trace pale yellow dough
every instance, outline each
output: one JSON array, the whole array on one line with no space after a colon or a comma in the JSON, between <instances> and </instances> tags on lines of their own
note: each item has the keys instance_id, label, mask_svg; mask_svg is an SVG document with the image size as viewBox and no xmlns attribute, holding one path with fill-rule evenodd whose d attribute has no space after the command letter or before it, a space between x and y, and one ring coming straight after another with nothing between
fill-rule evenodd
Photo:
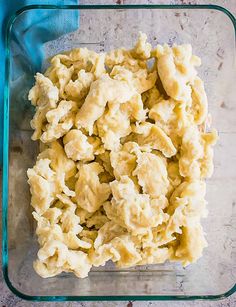
<instances>
[{"instance_id":1,"label":"pale yellow dough","mask_svg":"<svg viewBox=\"0 0 236 307\"><path fill-rule=\"evenodd\" d=\"M52 57L50 66L44 74L36 74L34 87L29 91L29 99L36 109L31 125L34 130L32 139L40 141L41 151L34 166L27 171L31 194L31 204L34 210L33 216L37 223L36 233L40 247L37 260L33 263L35 270L42 277L51 277L63 272L72 272L79 278L85 278L93 266L101 266L111 259L120 269L138 265L155 264L167 261L179 261L185 266L197 260L202 254L203 249L207 244L201 224L201 218L207 215L205 195L206 191L205 178L209 178L213 172L213 147L217 139L217 133L214 129L210 132L205 132L203 128L208 116L208 104L203 82L197 75L196 67L201 64L200 59L192 54L192 45L157 46L153 49L144 33L140 33L139 38L133 49L129 50L122 48L99 54L86 48L80 48Z\"/></svg>"}]
</instances>

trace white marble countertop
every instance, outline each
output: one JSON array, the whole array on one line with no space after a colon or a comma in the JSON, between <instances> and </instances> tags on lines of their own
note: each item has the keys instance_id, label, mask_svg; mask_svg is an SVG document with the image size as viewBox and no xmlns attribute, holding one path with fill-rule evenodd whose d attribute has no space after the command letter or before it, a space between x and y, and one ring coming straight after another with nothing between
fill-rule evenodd
<instances>
[{"instance_id":1,"label":"white marble countertop","mask_svg":"<svg viewBox=\"0 0 236 307\"><path fill-rule=\"evenodd\" d=\"M181 301L177 302L150 302L148 301L138 302L139 301L131 302L126 301L122 302L85 302L77 303L79 302L49 303L38 303L25 301L15 296L7 287L3 279L2 272L0 270L0 307L26 307L30 306L51 307L61 307L59 306L70 307L74 306L81 307L100 307L104 306L109 307L117 306L119 307L123 306L132 307L152 307L150 306L167 307L169 306L174 307L207 307L216 306L214 307L236 306L236 294L226 299L218 301L189 301L185 302ZM132 0L134 1L126 0L101 0L93 1L85 0L80 0L80 4L124 4L139 4L143 3L150 4L215 4L223 6L229 10L236 15L236 0L192 0ZM1 232L1 221L0 223L0 234Z\"/></svg>"}]
</instances>

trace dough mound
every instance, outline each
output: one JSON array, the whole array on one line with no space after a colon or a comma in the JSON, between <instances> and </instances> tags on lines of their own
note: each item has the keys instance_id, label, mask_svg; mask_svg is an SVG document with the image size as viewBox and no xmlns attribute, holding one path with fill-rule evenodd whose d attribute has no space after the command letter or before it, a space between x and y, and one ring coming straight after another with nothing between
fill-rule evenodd
<instances>
[{"instance_id":1,"label":"dough mound","mask_svg":"<svg viewBox=\"0 0 236 307\"><path fill-rule=\"evenodd\" d=\"M124 268L139 265L163 263L168 260L181 262L185 266L196 261L202 254L203 249L207 244L200 220L207 215L205 195L206 191L205 178L209 178L213 172L213 147L217 139L217 131L205 132L208 115L208 104L203 82L197 75L196 67L201 64L200 59L192 54L192 45L157 46L153 49L144 33L140 33L138 40L133 49L127 50L123 48L99 54L86 48L75 49L55 56L51 59L51 64L44 74L36 73L35 84L28 96L35 109L35 114L31 122L33 132L32 139L39 141L42 149L37 158L36 163L27 173L32 197L33 216L37 223L36 232L40 246L37 259L34 263L34 269L42 278L51 277L64 272L72 272L79 278L86 277L93 266L104 266L110 259L117 267Z\"/></svg>"}]
</instances>

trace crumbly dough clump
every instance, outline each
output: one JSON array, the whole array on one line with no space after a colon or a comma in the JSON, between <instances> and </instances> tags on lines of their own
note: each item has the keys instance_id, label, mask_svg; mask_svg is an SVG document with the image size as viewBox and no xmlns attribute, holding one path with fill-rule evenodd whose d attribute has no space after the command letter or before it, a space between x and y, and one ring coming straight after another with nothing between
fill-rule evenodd
<instances>
[{"instance_id":1,"label":"crumbly dough clump","mask_svg":"<svg viewBox=\"0 0 236 307\"><path fill-rule=\"evenodd\" d=\"M72 272L78 277L85 278L93 266L101 266L111 259L120 269L138 265L162 263L168 260L181 262L184 266L196 261L202 254L203 249L207 244L200 221L207 213L205 195L206 190L205 179L211 176L213 171L213 151L212 146L216 143L217 131L206 132L204 127L208 116L208 103L202 80L197 75L196 67L201 64L200 59L192 54L192 45L157 46L154 50L147 40L147 35L140 33L138 41L133 49L127 50L123 48L99 54L86 48L77 49L52 57L50 66L44 75L37 72L34 86L29 93L29 99L36 109L31 125L34 130L32 140L40 140L43 149L38 156L35 166L27 171L31 194L31 204L34 209L33 215L37 223L36 233L40 247L37 260L33 263L35 270L41 277L51 277L63 272ZM150 68L150 59L154 60Z\"/></svg>"}]
</instances>

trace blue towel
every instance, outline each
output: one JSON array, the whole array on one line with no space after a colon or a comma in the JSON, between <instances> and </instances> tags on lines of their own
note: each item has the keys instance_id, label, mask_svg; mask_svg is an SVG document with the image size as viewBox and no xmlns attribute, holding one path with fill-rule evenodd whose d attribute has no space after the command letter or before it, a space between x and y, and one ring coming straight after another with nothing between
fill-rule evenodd
<instances>
[{"instance_id":1,"label":"blue towel","mask_svg":"<svg viewBox=\"0 0 236 307\"><path fill-rule=\"evenodd\" d=\"M78 27L78 11L72 10L65 12L63 10L59 11L51 11L50 14L41 10L39 15L38 10L32 11L26 16L24 23L20 23L15 28L17 32L14 35L16 42L13 42L13 55L16 60L19 56L19 62L24 65L24 61L22 61L22 47L24 51L23 54L29 55L30 61L30 69L33 73L41 70L42 61L44 56L43 51L43 47L44 43L53 40L66 33L75 31ZM15 12L26 5L39 4L68 5L77 4L77 0L23 0L0 0L0 22L1 28L0 51L0 105L0 166L2 165L3 129L3 103L4 75L5 71L4 67L5 61L5 56L4 35L9 17ZM37 24L37 39L35 36L35 30L33 34L30 26ZM33 55L32 52L32 44L34 48ZM14 78L18 78L17 74ZM22 73L19 70L19 75Z\"/></svg>"}]
</instances>

